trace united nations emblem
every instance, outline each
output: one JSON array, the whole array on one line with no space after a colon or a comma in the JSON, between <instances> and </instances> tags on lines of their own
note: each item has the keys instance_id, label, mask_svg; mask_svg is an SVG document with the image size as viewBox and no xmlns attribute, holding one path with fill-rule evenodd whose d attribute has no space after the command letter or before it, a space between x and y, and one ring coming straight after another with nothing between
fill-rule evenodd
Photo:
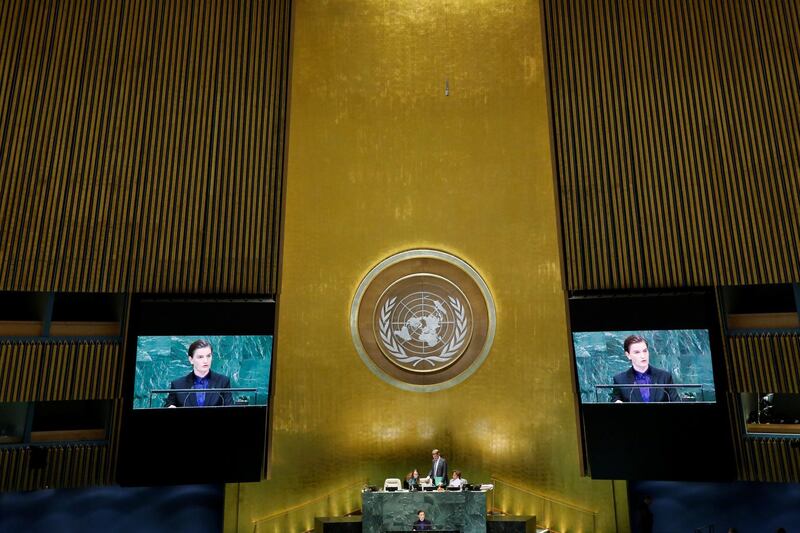
<instances>
[{"instance_id":1,"label":"united nations emblem","mask_svg":"<svg viewBox=\"0 0 800 533\"><path fill-rule=\"evenodd\" d=\"M376 333L380 340L379 347L391 362L412 371L432 372L454 363L468 346L473 323L469 304L461 291L447 279L430 274L413 274L394 283L387 289L375 310L376 316L373 322L378 328Z\"/></svg>"},{"instance_id":2,"label":"united nations emblem","mask_svg":"<svg viewBox=\"0 0 800 533\"><path fill-rule=\"evenodd\" d=\"M411 390L440 390L460 382L476 370L488 353L494 333L494 305L487 286L473 268L455 256L435 250L412 250L387 258L369 272L358 288L351 310L351 327L354 343L366 365L381 378L399 387Z\"/></svg>"}]
</instances>

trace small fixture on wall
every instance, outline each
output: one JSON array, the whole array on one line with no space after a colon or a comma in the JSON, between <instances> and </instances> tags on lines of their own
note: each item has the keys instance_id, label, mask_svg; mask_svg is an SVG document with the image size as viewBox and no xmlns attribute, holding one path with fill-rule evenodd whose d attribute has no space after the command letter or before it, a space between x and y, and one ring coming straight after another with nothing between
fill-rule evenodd
<instances>
[{"instance_id":1,"label":"small fixture on wall","mask_svg":"<svg viewBox=\"0 0 800 533\"><path fill-rule=\"evenodd\" d=\"M445 96L449 96L449 81L447 78L445 81Z\"/></svg>"}]
</instances>

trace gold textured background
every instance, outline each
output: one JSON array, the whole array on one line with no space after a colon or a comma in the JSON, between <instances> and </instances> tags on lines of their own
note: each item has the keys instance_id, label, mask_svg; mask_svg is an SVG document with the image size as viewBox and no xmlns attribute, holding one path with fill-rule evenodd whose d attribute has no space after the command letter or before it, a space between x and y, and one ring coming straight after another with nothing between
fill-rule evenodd
<instances>
[{"instance_id":1,"label":"gold textured background","mask_svg":"<svg viewBox=\"0 0 800 533\"><path fill-rule=\"evenodd\" d=\"M503 489L496 491L494 506L517 514L534 511L534 492L563 503L549 505L547 523L560 531L614 531L616 518L611 483L581 478L573 390L560 265L538 3L516 1L299 1L295 3L284 243L276 357L270 481L227 486L225 531L302 531L313 528L313 515L338 515L361 507L357 490L365 479L380 485L385 477L402 476L414 467L427 471L432 447L439 447L451 466L472 481L504 480ZM394 253L419 246L451 251L474 266L486 280L498 304L495 345L482 367L460 386L428 394L401 391L377 379L360 360L349 336L348 313L358 282L376 263ZM627 522L624 500L618 512L621 524ZM451 96L443 95L447 78Z\"/></svg>"}]
</instances>

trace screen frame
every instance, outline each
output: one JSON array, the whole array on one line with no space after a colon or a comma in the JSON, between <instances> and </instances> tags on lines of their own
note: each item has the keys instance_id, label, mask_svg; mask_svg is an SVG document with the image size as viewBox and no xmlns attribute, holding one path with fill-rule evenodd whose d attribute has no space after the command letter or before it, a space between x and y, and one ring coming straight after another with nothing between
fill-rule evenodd
<instances>
[{"instance_id":1,"label":"screen frame","mask_svg":"<svg viewBox=\"0 0 800 533\"><path fill-rule=\"evenodd\" d=\"M735 478L735 465L729 419L727 372L716 294L713 289L706 287L680 291L657 290L643 291L572 292L568 296L570 362L573 376L573 393L579 420L579 434L585 473L596 479L685 480L731 480ZM704 329L708 331L716 402L642 404L638 403L582 403L580 397L580 387L573 336L574 332L676 330L677 329Z\"/></svg>"},{"instance_id":2,"label":"screen frame","mask_svg":"<svg viewBox=\"0 0 800 533\"><path fill-rule=\"evenodd\" d=\"M678 403L709 404L717 403L716 389L717 381L713 358L711 342L711 332L705 328L683 329L672 328L668 329L642 330L605 330L584 332L575 330L571 332L572 344L572 354L574 361L577 397L579 402L583 405L613 403L609 401L584 401L581 392L582 377L578 363L577 352L578 345L574 336L581 333L604 334L615 334L620 341L624 340L620 332L626 335L641 334L650 347L657 345L652 338L655 333L686 332L690 331L697 332L704 332L707 338L708 362L710 364L714 396L714 400L702 400L690 402L652 402L648 404L663 403L673 405ZM594 383L593 386L601 386L609 395L612 390L613 375L607 383ZM697 388L698 383L676 382L674 384L680 395L680 385ZM653 364L651 359L651 366L662 369L662 365ZM606 354L606 357L613 357L613 354ZM672 373L672 369L664 369ZM598 395L597 388L594 396ZM635 385L640 388L644 385ZM654 384L652 388L658 388ZM591 383L584 383L590 385Z\"/></svg>"},{"instance_id":3,"label":"screen frame","mask_svg":"<svg viewBox=\"0 0 800 533\"><path fill-rule=\"evenodd\" d=\"M247 335L243 334L231 335L219 335L215 332L205 332L197 332L187 335L155 335L141 334L136 336L131 342L135 342L136 360L134 367L134 379L132 396L133 400L132 406L133 410L154 409L164 409L162 405L149 405L145 407L135 407L135 395L139 377L138 366L138 359L140 351L140 340L144 338L170 338L176 336L194 338L198 340L207 340L217 337L226 337L230 338L243 337L258 337L270 339L270 346L269 359L262 362L267 369L269 380L265 385L266 393L259 402L258 389L252 389L255 393L256 402L245 405L248 406L268 406L270 395L272 359L275 342L274 335ZM169 377L160 376L164 378L162 390L171 390L170 383L176 379L186 376L191 371L188 365L182 374ZM245 406L233 404L222 406L216 406L212 408L240 408ZM211 342L213 357L214 362L218 359L215 343ZM224 371L219 373L216 361L211 367L212 371L225 375ZM251 389L247 387L236 387L230 386L231 392L236 392L236 389ZM188 357L188 353L183 352L181 358L182 364ZM185 406L185 408L196 408L196 406ZM220 392L224 389L211 389ZM232 376L225 376L230 378L233 383Z\"/></svg>"},{"instance_id":4,"label":"screen frame","mask_svg":"<svg viewBox=\"0 0 800 533\"><path fill-rule=\"evenodd\" d=\"M261 480L266 472L271 412L275 390L276 339L275 332L276 301L270 296L188 295L134 294L130 299L124 349L123 398L117 483L124 486L163 485L194 483L228 483ZM273 340L266 405L236 406L221 408L153 409L133 409L138 337L150 335L194 335L199 332L212 332L218 335L270 335ZM214 450L212 457L200 468L193 461L184 459L200 442Z\"/></svg>"}]
</instances>

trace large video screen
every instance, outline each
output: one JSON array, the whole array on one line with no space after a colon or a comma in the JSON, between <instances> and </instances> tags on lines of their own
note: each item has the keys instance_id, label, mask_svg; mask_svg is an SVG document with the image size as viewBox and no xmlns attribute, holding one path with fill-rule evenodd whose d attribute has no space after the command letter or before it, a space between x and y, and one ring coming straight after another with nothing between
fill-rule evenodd
<instances>
[{"instance_id":1,"label":"large video screen","mask_svg":"<svg viewBox=\"0 0 800 533\"><path fill-rule=\"evenodd\" d=\"M274 393L275 377L272 370L277 348L274 342L276 301L266 296L135 294L130 297L125 346L124 392L117 477L116 482L128 486L148 486L164 484L225 483L252 482L262 479L268 457L270 397ZM190 450L199 447L213 451L213 460L204 462L200 469L194 461L176 461L176 454L164 450Z\"/></svg>"},{"instance_id":2,"label":"large video screen","mask_svg":"<svg viewBox=\"0 0 800 533\"><path fill-rule=\"evenodd\" d=\"M729 427L728 402L716 400L726 398L727 385L716 294L712 289L699 288L673 292L663 289L634 293L623 290L605 293L588 292L570 294L569 307L575 385L586 470L594 479L644 479L705 481L733 479L736 472Z\"/></svg>"},{"instance_id":3,"label":"large video screen","mask_svg":"<svg viewBox=\"0 0 800 533\"><path fill-rule=\"evenodd\" d=\"M658 403L715 402L716 398L709 333L707 329L673 329L665 330L573 332L573 341L581 403Z\"/></svg>"},{"instance_id":4,"label":"large video screen","mask_svg":"<svg viewBox=\"0 0 800 533\"><path fill-rule=\"evenodd\" d=\"M267 405L273 340L271 335L149 335L137 337L133 409L184 407L226 407Z\"/></svg>"}]
</instances>

